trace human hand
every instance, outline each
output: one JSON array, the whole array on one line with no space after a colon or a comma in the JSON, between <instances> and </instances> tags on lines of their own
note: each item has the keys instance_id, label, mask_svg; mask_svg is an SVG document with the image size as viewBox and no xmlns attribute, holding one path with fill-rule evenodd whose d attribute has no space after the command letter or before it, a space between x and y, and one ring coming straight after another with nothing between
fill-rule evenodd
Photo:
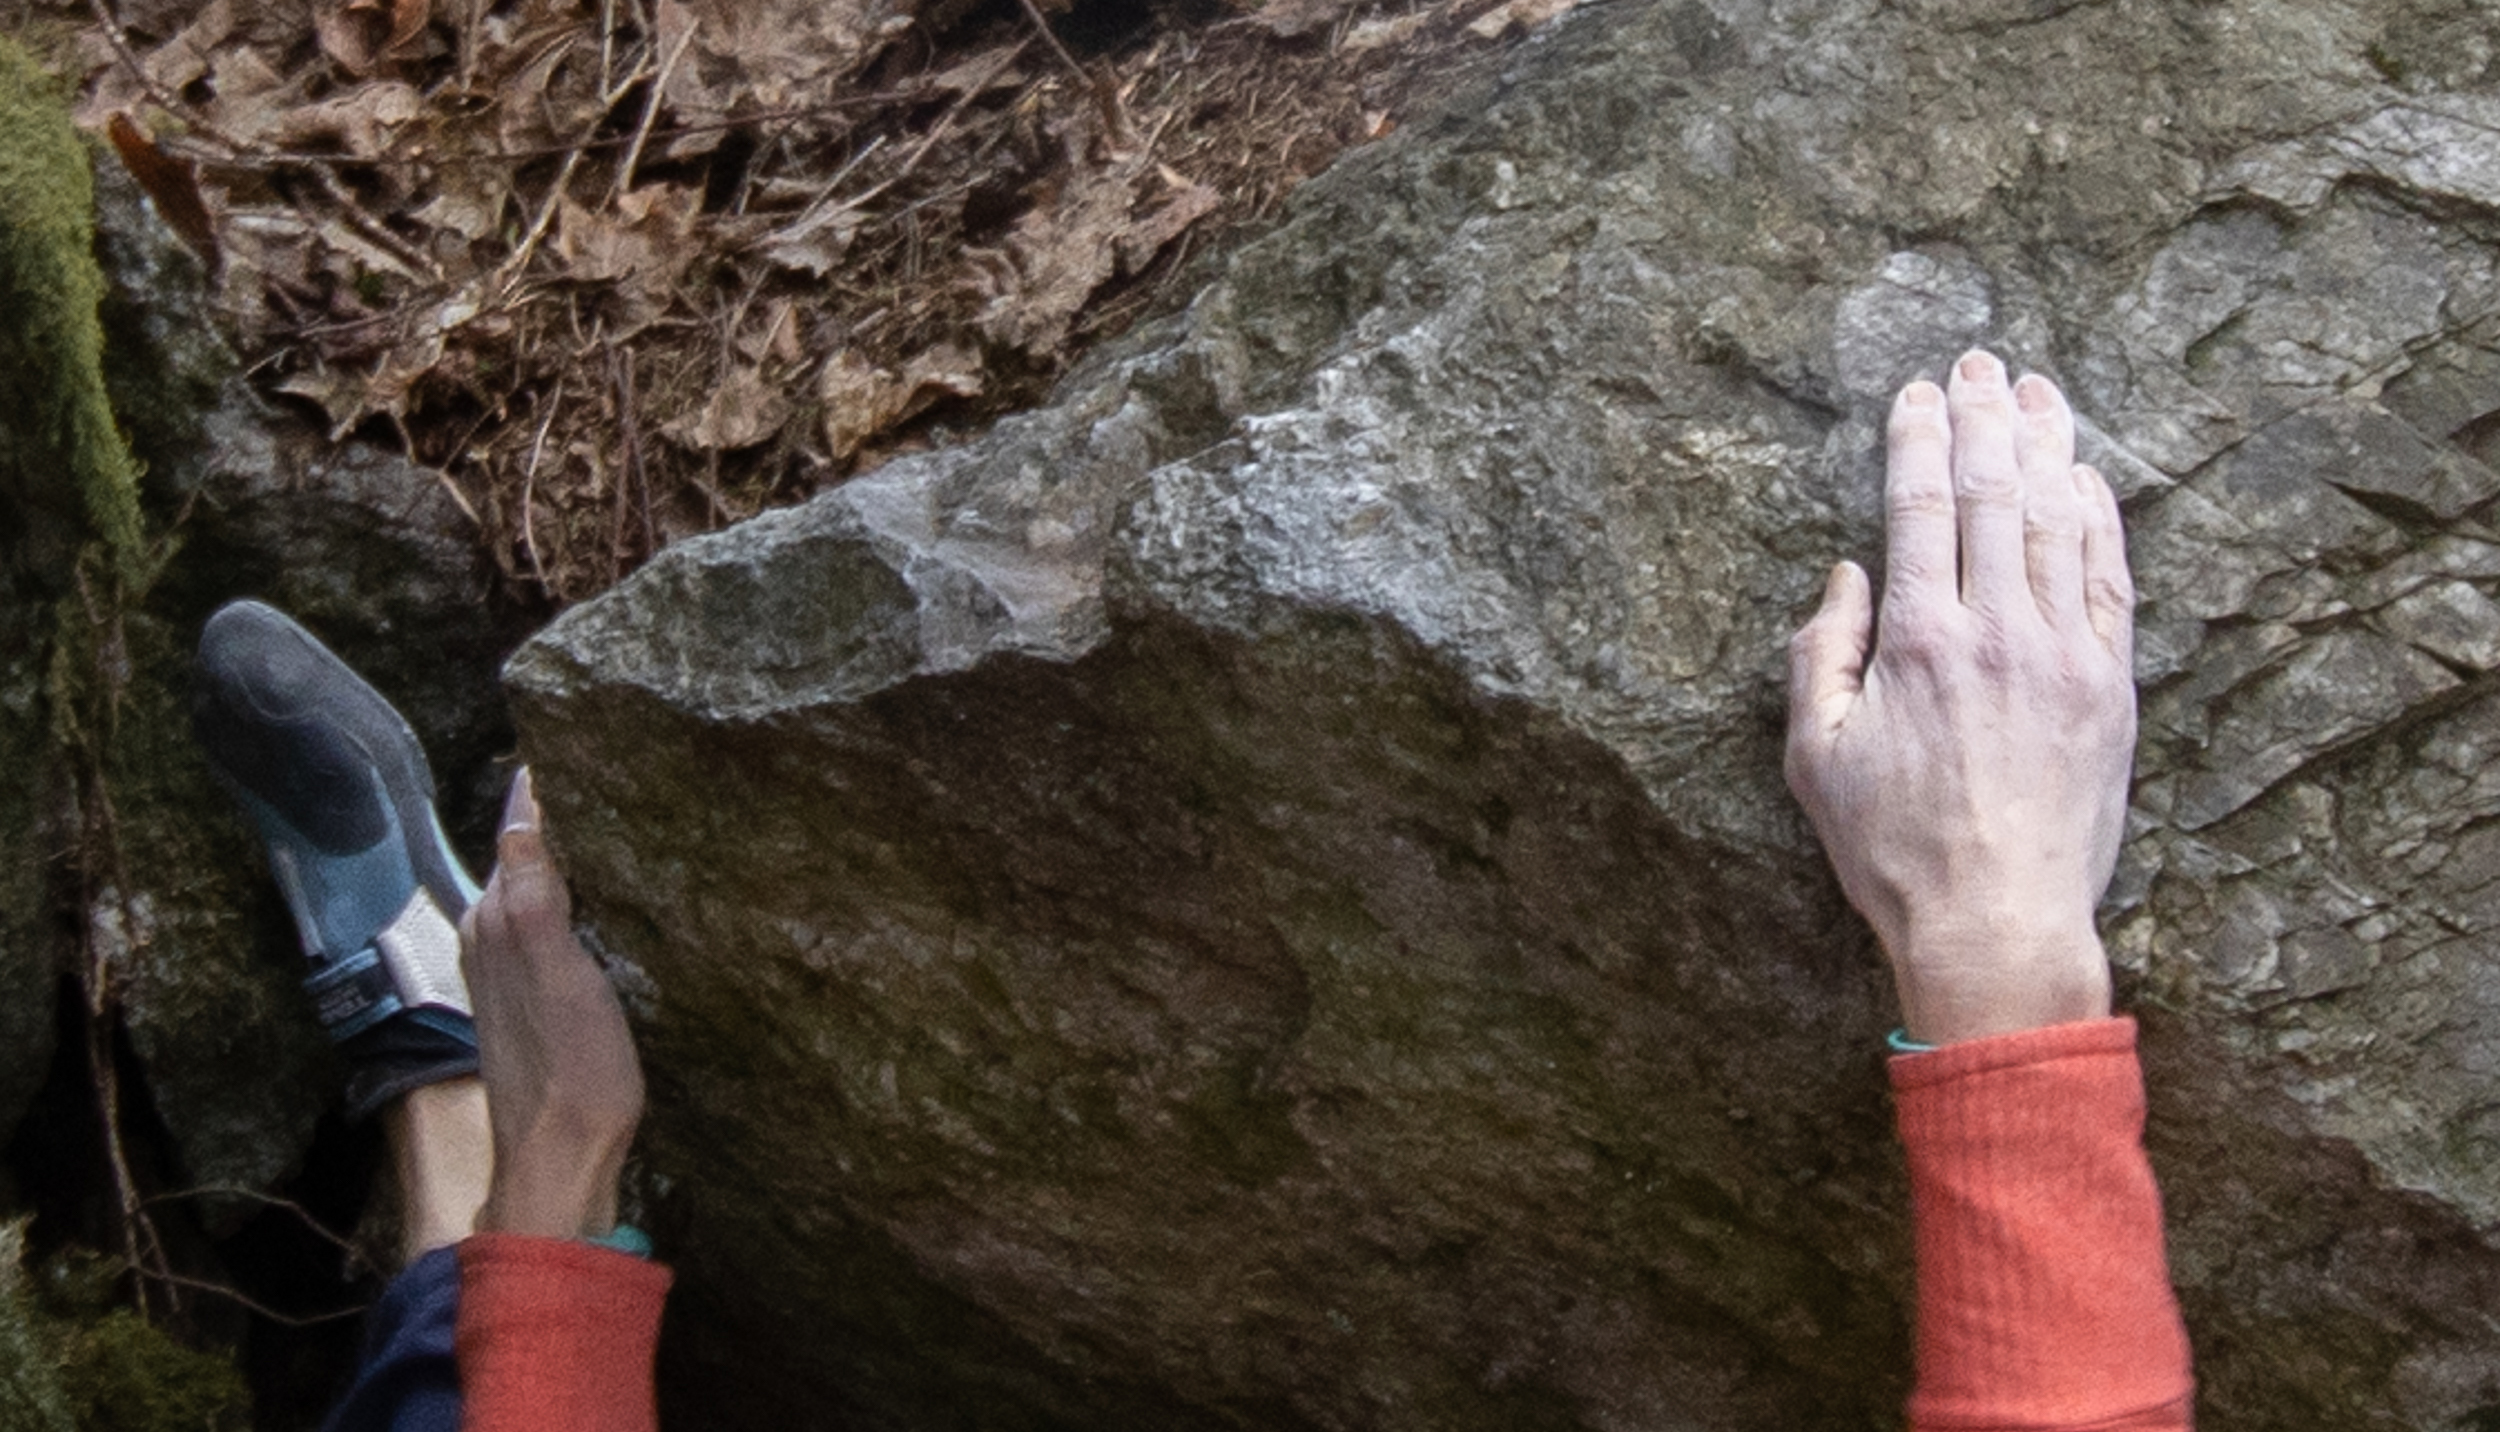
<instances>
[{"instance_id":1,"label":"human hand","mask_svg":"<svg viewBox=\"0 0 2500 1432\"><path fill-rule=\"evenodd\" d=\"M642 1110L644 1090L640 1064L619 1001L598 965L571 932L569 895L548 854L527 769L513 780L503 816L496 868L482 897L462 921L462 966L473 1000L495 1157L490 1191L477 1221L478 1230L568 1238L599 1238L615 1228L618 1179Z\"/></svg>"},{"instance_id":2,"label":"human hand","mask_svg":"<svg viewBox=\"0 0 2500 1432\"><path fill-rule=\"evenodd\" d=\"M1957 362L1948 393L1914 382L1895 399L1888 434L1886 586L1878 625L1866 573L1847 561L1832 570L1820 610L1793 638L1786 776L1828 851L1845 894L1875 930L1891 964L1910 1037L1932 1045L2109 1014L2111 980L2092 917L2120 845L2135 732L2131 585L2115 494L2098 474L2073 462L2073 417L2057 387L2034 374L2010 388L1999 361L1977 350Z\"/></svg>"}]
</instances>

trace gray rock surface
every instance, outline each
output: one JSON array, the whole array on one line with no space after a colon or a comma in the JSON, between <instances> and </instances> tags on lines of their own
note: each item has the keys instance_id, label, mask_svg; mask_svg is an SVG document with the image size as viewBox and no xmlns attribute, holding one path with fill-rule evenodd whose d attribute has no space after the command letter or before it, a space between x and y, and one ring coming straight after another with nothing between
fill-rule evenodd
<instances>
[{"instance_id":1,"label":"gray rock surface","mask_svg":"<svg viewBox=\"0 0 2500 1432\"><path fill-rule=\"evenodd\" d=\"M2487 13L2438 0L2241 4L1622 2L1588 6L1443 115L1344 161L1178 315L1080 371L1047 409L663 557L523 650L507 675L589 918L637 1005L654 1083L649 1165L686 1274L673 1378L706 1426L1829 1429L1891 1425L1907 1364L1904 1202L1875 1052L1890 1000L1779 779L1780 647L1832 559L1879 550L1877 426L1893 387L1979 341L2065 382L2128 506L2142 594L2143 737L2130 840L2104 923L2145 1043L2176 1272L2198 1351L2207 1427L2465 1429L2500 1417L2500 711L2489 671L2500 652L2500 77Z\"/></svg>"}]
</instances>

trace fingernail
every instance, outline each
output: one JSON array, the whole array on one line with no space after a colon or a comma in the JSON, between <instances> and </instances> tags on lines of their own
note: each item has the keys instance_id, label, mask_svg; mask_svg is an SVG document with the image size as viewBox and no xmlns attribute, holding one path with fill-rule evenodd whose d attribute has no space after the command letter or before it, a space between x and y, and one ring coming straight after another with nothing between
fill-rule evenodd
<instances>
[{"instance_id":1,"label":"fingernail","mask_svg":"<svg viewBox=\"0 0 2500 1432\"><path fill-rule=\"evenodd\" d=\"M525 766L518 769L510 785L498 830L534 829L537 823L537 811L530 769Z\"/></svg>"},{"instance_id":2,"label":"fingernail","mask_svg":"<svg viewBox=\"0 0 2500 1432\"><path fill-rule=\"evenodd\" d=\"M2017 404L2023 411L2036 414L2052 412L2054 408L2054 387L2045 379L2034 374L2026 376L2016 384L2014 391Z\"/></svg>"},{"instance_id":3,"label":"fingernail","mask_svg":"<svg viewBox=\"0 0 2500 1432\"><path fill-rule=\"evenodd\" d=\"M1982 350L1973 350L1958 361L1958 372L1964 380L1972 382L1985 382L1999 375L2000 370L1996 359L1990 354Z\"/></svg>"},{"instance_id":4,"label":"fingernail","mask_svg":"<svg viewBox=\"0 0 2500 1432\"><path fill-rule=\"evenodd\" d=\"M1943 400L1943 393L1934 384L1920 379L1908 385L1900 392L1899 401L1903 407L1922 409L1937 407Z\"/></svg>"}]
</instances>

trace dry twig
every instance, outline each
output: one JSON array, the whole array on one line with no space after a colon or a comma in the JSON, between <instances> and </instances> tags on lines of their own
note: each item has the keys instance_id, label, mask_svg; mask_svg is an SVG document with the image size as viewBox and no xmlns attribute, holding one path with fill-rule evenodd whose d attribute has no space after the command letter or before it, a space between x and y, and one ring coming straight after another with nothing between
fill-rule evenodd
<instances>
[{"instance_id":1,"label":"dry twig","mask_svg":"<svg viewBox=\"0 0 2500 1432\"><path fill-rule=\"evenodd\" d=\"M1098 78L1089 74L1059 39L1034 0L1019 0L1022 8L1057 57L1092 95L1101 112L1110 140L1115 148L1128 149L1133 142L1133 134L1116 88L1107 77Z\"/></svg>"},{"instance_id":2,"label":"dry twig","mask_svg":"<svg viewBox=\"0 0 2500 1432\"><path fill-rule=\"evenodd\" d=\"M536 481L545 442L561 408L564 392L563 378L559 377L550 400L547 412L539 427L531 447L521 495L522 532L524 549L529 559L533 578L543 594L553 596L536 538L534 519L534 504Z\"/></svg>"},{"instance_id":3,"label":"dry twig","mask_svg":"<svg viewBox=\"0 0 2500 1432\"><path fill-rule=\"evenodd\" d=\"M196 1278L161 1268L142 1272L144 1277L170 1287L191 1289L211 1294L235 1303L258 1316L280 1325L295 1328L304 1328L360 1317L367 1311L365 1304L318 1314L297 1316L279 1312L225 1283Z\"/></svg>"},{"instance_id":4,"label":"dry twig","mask_svg":"<svg viewBox=\"0 0 2500 1432\"><path fill-rule=\"evenodd\" d=\"M691 20L665 58L648 92L642 116L610 192L610 201L614 202L630 190L638 163L658 112L670 78L694 36L697 26Z\"/></svg>"}]
</instances>

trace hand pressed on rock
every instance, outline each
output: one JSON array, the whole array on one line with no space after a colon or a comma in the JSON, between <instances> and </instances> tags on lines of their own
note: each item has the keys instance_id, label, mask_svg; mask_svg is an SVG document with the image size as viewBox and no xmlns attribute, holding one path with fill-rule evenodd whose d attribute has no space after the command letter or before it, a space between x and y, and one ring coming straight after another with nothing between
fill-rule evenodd
<instances>
[{"instance_id":1,"label":"hand pressed on rock","mask_svg":"<svg viewBox=\"0 0 2500 1432\"><path fill-rule=\"evenodd\" d=\"M1888 439L1886 584L1878 621L1866 573L1846 561L1832 571L1820 610L1792 639L1787 772L1851 899L1884 944L1912 1038L1936 1044L2108 1014L2111 987L2092 912L2111 875L2122 831L2136 722L2131 664L2133 595L2116 498L2101 476L2073 462L2073 418L2057 387L2035 374L2010 387L1997 359L1976 351L1958 361L1947 393L1924 381L1905 387L1892 409Z\"/></svg>"},{"instance_id":2,"label":"hand pressed on rock","mask_svg":"<svg viewBox=\"0 0 2500 1432\"><path fill-rule=\"evenodd\" d=\"M618 1178L644 1104L641 1067L620 1005L603 972L572 933L568 893L548 854L527 770L516 775L504 811L496 871L462 925L463 970L472 994L494 1146L494 1177L477 1226L484 1231L571 1238L604 1236L615 1226Z\"/></svg>"}]
</instances>

